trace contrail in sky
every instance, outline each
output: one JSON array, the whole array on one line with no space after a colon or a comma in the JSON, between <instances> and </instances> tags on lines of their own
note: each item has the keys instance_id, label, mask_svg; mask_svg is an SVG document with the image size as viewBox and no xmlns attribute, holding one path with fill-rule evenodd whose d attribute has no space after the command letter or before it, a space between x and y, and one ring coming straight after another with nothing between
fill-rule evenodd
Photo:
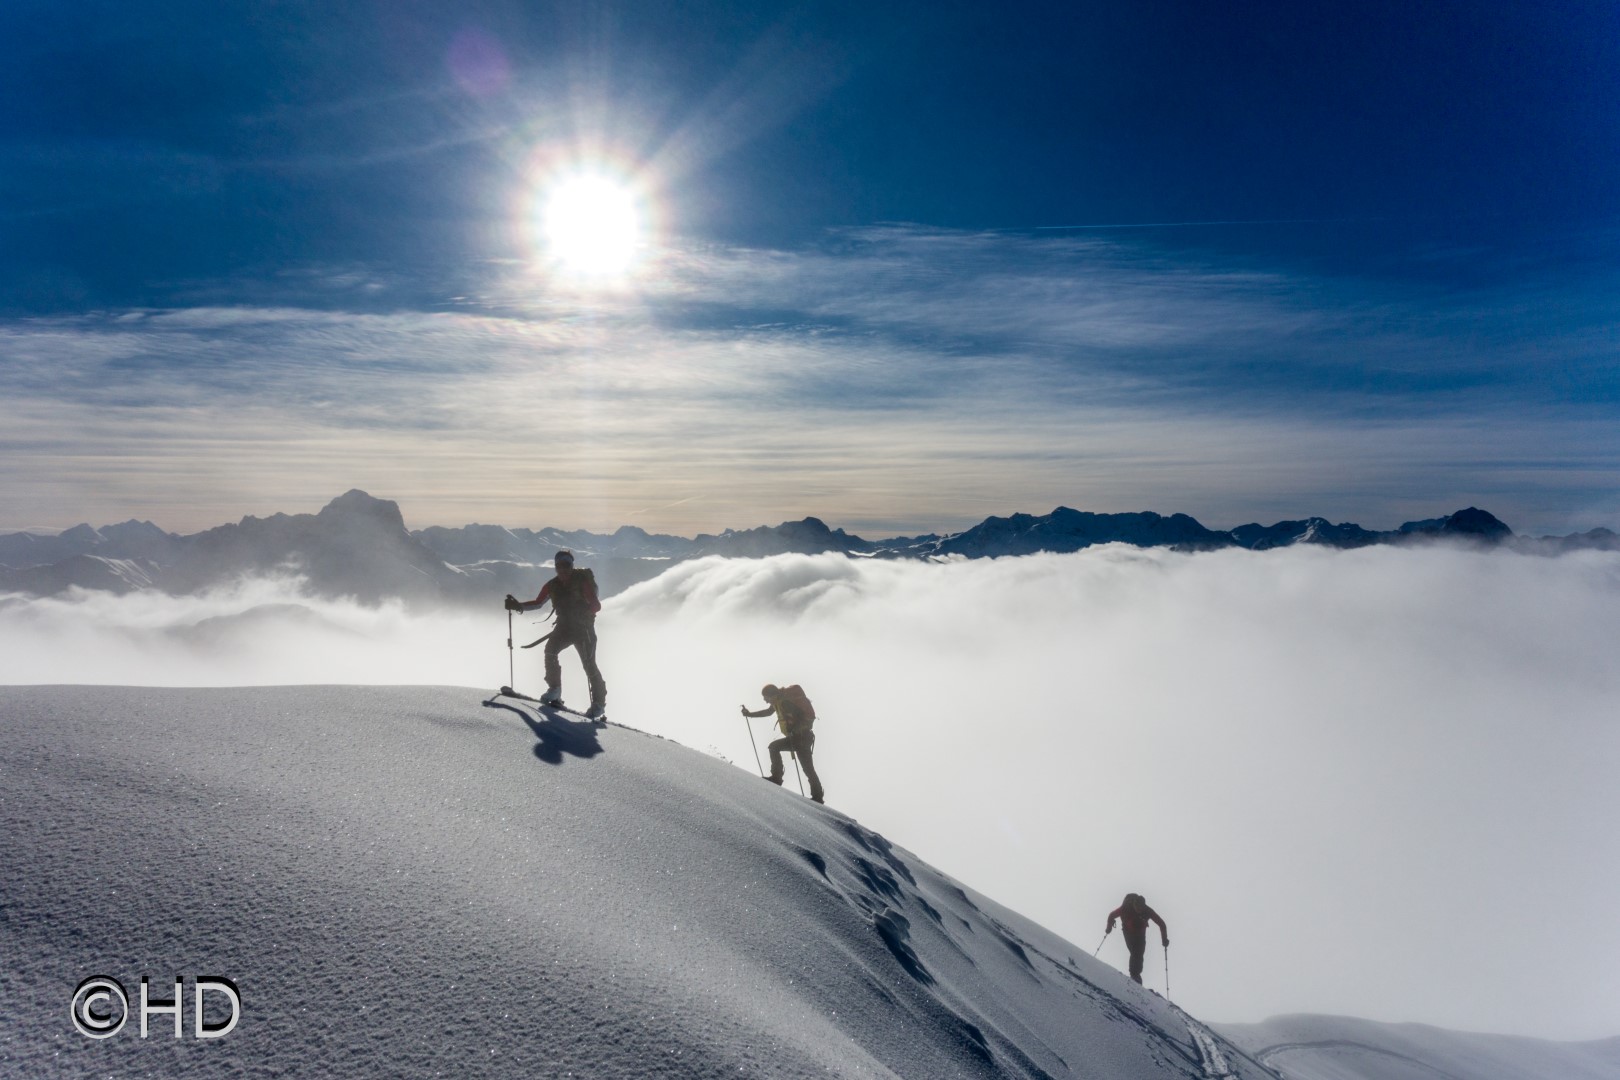
<instances>
[{"instance_id":1,"label":"contrail in sky","mask_svg":"<svg viewBox=\"0 0 1620 1080\"><path fill-rule=\"evenodd\" d=\"M654 510L662 510L689 503L700 497L693 495L673 502L664 504L659 506L646 508L631 512L631 516L636 516L650 512Z\"/></svg>"},{"instance_id":2,"label":"contrail in sky","mask_svg":"<svg viewBox=\"0 0 1620 1080\"><path fill-rule=\"evenodd\" d=\"M1295 224L1348 224L1387 220L1382 218L1318 219L1269 219L1185 221L1169 222L1036 226L1036 230L1100 230L1208 226Z\"/></svg>"}]
</instances>

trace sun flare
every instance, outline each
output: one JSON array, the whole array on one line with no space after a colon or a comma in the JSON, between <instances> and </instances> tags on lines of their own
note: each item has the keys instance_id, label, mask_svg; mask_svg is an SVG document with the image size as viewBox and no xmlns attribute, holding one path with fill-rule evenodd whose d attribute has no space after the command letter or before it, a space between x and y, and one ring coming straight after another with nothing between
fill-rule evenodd
<instances>
[{"instance_id":1,"label":"sun flare","mask_svg":"<svg viewBox=\"0 0 1620 1080\"><path fill-rule=\"evenodd\" d=\"M546 249L559 266L575 276L598 279L615 277L628 271L635 262L643 241L644 215L638 195L629 184L601 173L582 173L556 181L544 197L541 230Z\"/></svg>"}]
</instances>

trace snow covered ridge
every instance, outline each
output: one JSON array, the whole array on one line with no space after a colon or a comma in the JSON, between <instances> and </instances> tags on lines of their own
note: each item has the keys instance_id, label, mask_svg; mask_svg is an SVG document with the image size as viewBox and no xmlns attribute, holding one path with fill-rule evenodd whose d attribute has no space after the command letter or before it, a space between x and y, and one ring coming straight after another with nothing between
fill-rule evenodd
<instances>
[{"instance_id":1,"label":"snow covered ridge","mask_svg":"<svg viewBox=\"0 0 1620 1080\"><path fill-rule=\"evenodd\" d=\"M1198 1078L1271 1076L1231 1041L1076 947L943 875L859 823L712 758L623 726L599 728L470 689L313 687L196 690L66 687L0 688L0 914L0 989L7 1004L0 1034L0 1073L9 1076L801 1076ZM167 998L174 980L205 978L228 980L240 993L238 1024L225 1036L202 1040L161 1014L143 1039L136 1016L105 1040L82 1036L69 1016L75 986L94 976L118 981L136 1002L143 975Z\"/></svg>"},{"instance_id":2,"label":"snow covered ridge","mask_svg":"<svg viewBox=\"0 0 1620 1080\"><path fill-rule=\"evenodd\" d=\"M1620 1038L1583 1042L1556 1042L1512 1036L1451 1031L1420 1024L1387 1024L1344 1017L1293 1015L1276 1017L1259 1024L1216 1024L1213 1028L1287 1080L1346 1080L1357 1077L1423 1080L1440 1077L1455 1077L1470 1080L1607 1080L1620 1074Z\"/></svg>"},{"instance_id":3,"label":"snow covered ridge","mask_svg":"<svg viewBox=\"0 0 1620 1080\"><path fill-rule=\"evenodd\" d=\"M53 537L21 532L0 536L0 591L47 597L75 587L123 593L152 587L178 595L228 585L242 578L301 577L312 595L378 601L487 603L489 597L535 588L536 569L562 547L574 549L592 566L605 596L656 576L674 562L709 556L747 557L832 552L875 558L995 557L1046 552L1071 552L1106 543L1196 551L1236 547L1265 550L1296 545L1321 545L1338 548L1435 542L1504 546L1529 553L1552 554L1585 549L1620 550L1620 536L1604 528L1565 537L1520 537L1490 513L1472 507L1384 532L1313 518L1213 531L1185 514L1130 513L1098 514L1060 507L1048 514L992 517L959 534L864 540L812 517L771 527L686 538L655 534L627 525L610 534L483 525L407 531L398 504L352 489L316 513L252 518L185 537L165 532L150 522L130 521L97 529L82 524Z\"/></svg>"}]
</instances>

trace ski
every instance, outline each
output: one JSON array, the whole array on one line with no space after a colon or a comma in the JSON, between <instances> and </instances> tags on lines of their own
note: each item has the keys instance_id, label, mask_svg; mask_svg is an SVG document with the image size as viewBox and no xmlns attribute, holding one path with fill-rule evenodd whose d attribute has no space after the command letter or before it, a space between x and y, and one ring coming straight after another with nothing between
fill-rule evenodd
<instances>
[{"instance_id":1,"label":"ski","mask_svg":"<svg viewBox=\"0 0 1620 1080\"><path fill-rule=\"evenodd\" d=\"M502 686L499 692L499 696L507 696L537 704L541 709L564 713L593 724L605 726L608 722L606 715L594 718L571 708L560 702L553 704L547 703L538 698L519 692L508 686Z\"/></svg>"}]
</instances>

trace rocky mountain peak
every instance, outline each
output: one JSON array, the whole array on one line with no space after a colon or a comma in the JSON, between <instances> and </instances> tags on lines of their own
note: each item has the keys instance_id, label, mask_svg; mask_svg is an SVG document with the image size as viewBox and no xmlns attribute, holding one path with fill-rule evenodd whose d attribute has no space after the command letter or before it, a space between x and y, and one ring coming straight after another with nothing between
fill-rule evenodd
<instances>
[{"instance_id":1,"label":"rocky mountain peak","mask_svg":"<svg viewBox=\"0 0 1620 1080\"><path fill-rule=\"evenodd\" d=\"M316 518L329 522L363 519L373 521L392 530L405 531L403 516L396 501L378 499L359 489L353 489L334 499L319 511Z\"/></svg>"}]
</instances>

